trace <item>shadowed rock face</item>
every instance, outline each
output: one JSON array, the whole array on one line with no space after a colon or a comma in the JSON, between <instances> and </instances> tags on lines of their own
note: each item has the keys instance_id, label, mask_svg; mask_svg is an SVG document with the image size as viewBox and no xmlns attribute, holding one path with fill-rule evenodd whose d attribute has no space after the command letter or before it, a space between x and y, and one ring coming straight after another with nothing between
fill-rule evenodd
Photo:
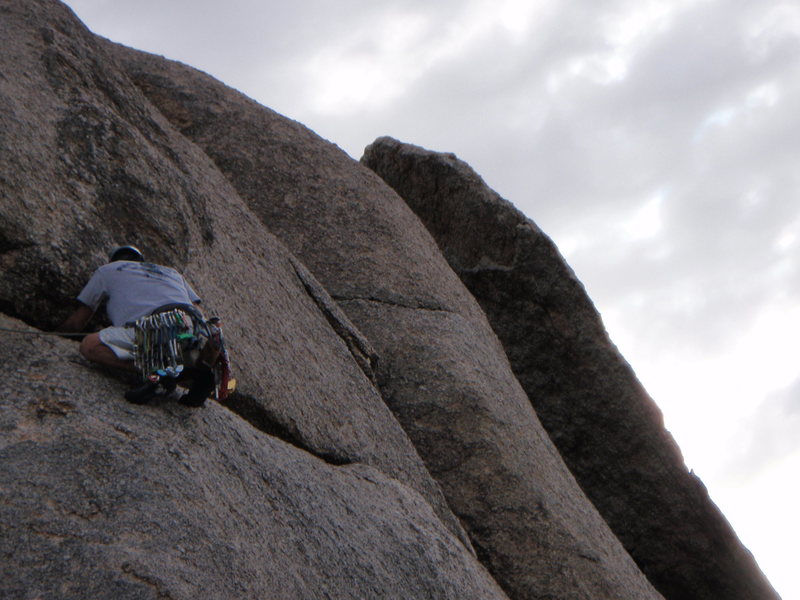
<instances>
[{"instance_id":1,"label":"shadowed rock face","mask_svg":"<svg viewBox=\"0 0 800 600\"><path fill-rule=\"evenodd\" d=\"M186 136L206 152L260 220L304 262L374 347L379 357L375 370L381 392L444 491L450 505L466 527L479 557L513 598L658 598L573 480L538 421L482 311L446 263L429 234L405 204L378 177L299 124L291 122L193 69L161 58L109 45L122 65L156 107Z\"/></svg>"},{"instance_id":2,"label":"shadowed rock face","mask_svg":"<svg viewBox=\"0 0 800 600\"><path fill-rule=\"evenodd\" d=\"M505 348L513 368L544 425L582 487L653 584L667 599L722 599L761 600L777 596L696 477L688 473L673 438L664 429L661 414L607 336L599 316L582 287L551 241L538 227L489 188L473 170L450 154L435 153L388 138L381 138L367 148L362 161L394 188L425 223L450 263L484 309Z\"/></svg>"}]
</instances>

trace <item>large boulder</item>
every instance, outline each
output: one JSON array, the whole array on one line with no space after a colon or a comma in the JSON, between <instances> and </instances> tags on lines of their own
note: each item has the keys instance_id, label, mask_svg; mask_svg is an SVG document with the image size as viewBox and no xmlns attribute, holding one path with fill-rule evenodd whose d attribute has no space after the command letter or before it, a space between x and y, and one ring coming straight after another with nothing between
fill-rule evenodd
<instances>
[{"instance_id":1,"label":"large boulder","mask_svg":"<svg viewBox=\"0 0 800 600\"><path fill-rule=\"evenodd\" d=\"M294 600L305 598L423 598L501 600L507 598L482 566L443 525L426 500L409 487L367 465L336 466L260 431L215 402L198 411L172 403L143 407L129 405L119 398L124 385L76 359L75 342L36 336L33 329L16 343L0 345L0 361L13 376L0 379L0 528L0 596L8 600L30 598L76 599L97 598L129 599L264 598ZM0 327L22 329L25 324L0 315Z\"/></svg>"},{"instance_id":2,"label":"large boulder","mask_svg":"<svg viewBox=\"0 0 800 600\"><path fill-rule=\"evenodd\" d=\"M368 339L380 357L374 370L381 390L468 531L479 556L512 598L637 599L658 597L575 482L538 421L482 311L446 263L429 234L405 204L379 178L298 123L289 121L198 71L163 58L109 45L130 76L173 125L207 153L259 219L303 261Z\"/></svg>"},{"instance_id":3,"label":"large boulder","mask_svg":"<svg viewBox=\"0 0 800 600\"><path fill-rule=\"evenodd\" d=\"M429 501L448 528L470 549L467 538L407 436L374 386L371 362L375 353L307 269L262 225L207 156L172 127L117 66L102 42L89 33L65 6L50 0L5 2L0 21L0 136L5 150L0 156L0 309L39 328L53 328L74 306L73 300L95 267L104 264L107 250L121 242L138 244L153 261L170 264L183 271L203 299L206 312L223 317L240 389L228 405L258 427L337 464L366 463L416 489Z\"/></svg>"},{"instance_id":4,"label":"large boulder","mask_svg":"<svg viewBox=\"0 0 800 600\"><path fill-rule=\"evenodd\" d=\"M451 154L436 153L389 138L380 138L367 148L362 161L394 188L428 227L448 261L483 307L540 419L584 490L653 584L667 599L740 600L764 600L778 597L708 495L702 483L686 469L678 447L663 425L662 415L608 337L599 316L583 288L550 239L535 224L489 188L471 168Z\"/></svg>"}]
</instances>

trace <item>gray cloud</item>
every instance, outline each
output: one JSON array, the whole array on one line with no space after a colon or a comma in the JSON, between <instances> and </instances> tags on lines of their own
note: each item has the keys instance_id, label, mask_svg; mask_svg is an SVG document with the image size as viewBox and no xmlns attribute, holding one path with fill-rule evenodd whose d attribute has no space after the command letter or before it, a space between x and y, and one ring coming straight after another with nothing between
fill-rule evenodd
<instances>
[{"instance_id":1,"label":"gray cloud","mask_svg":"<svg viewBox=\"0 0 800 600\"><path fill-rule=\"evenodd\" d=\"M745 482L774 462L800 450L800 438L796 435L800 427L800 378L788 387L769 395L764 403L754 413L751 419L736 434L739 444L730 457L725 467L724 476L729 480Z\"/></svg>"}]
</instances>

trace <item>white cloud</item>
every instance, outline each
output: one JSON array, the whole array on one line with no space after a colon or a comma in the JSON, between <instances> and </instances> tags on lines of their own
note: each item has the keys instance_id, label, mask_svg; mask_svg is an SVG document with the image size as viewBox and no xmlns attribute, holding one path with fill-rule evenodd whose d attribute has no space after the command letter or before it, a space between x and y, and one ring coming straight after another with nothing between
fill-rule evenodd
<instances>
[{"instance_id":1,"label":"white cloud","mask_svg":"<svg viewBox=\"0 0 800 600\"><path fill-rule=\"evenodd\" d=\"M798 241L800 241L800 219L798 219L793 222L788 224L781 230L776 239L774 246L775 250L782 254L787 254L791 252L796 252L798 248Z\"/></svg>"},{"instance_id":2,"label":"white cloud","mask_svg":"<svg viewBox=\"0 0 800 600\"><path fill-rule=\"evenodd\" d=\"M659 191L649 200L639 207L630 219L622 223L622 229L629 241L634 241L656 237L662 230L663 226L661 213L662 205L665 199L665 192Z\"/></svg>"},{"instance_id":3,"label":"white cloud","mask_svg":"<svg viewBox=\"0 0 800 600\"><path fill-rule=\"evenodd\" d=\"M519 44L530 31L534 17L545 13L551 0L532 2L528 0L474 0L451 6L444 20L440 6L421 3L407 3L384 11L370 19L358 22L344 35L321 42L307 59L302 68L306 78L305 85L308 90L306 108L309 112L341 118L389 104L405 94L421 79L444 63L456 60L472 52L501 31L507 42Z\"/></svg>"},{"instance_id":4,"label":"white cloud","mask_svg":"<svg viewBox=\"0 0 800 600\"><path fill-rule=\"evenodd\" d=\"M431 21L420 14L388 13L379 24L366 25L335 45L323 47L310 57L304 67L309 89L309 104L312 110L321 113L353 114L376 105L382 105L398 96L426 65L418 60L418 47L429 34Z\"/></svg>"},{"instance_id":5,"label":"white cloud","mask_svg":"<svg viewBox=\"0 0 800 600\"><path fill-rule=\"evenodd\" d=\"M758 559L762 570L785 600L800 598L800 585L797 580L796 554L793 549L800 534L800 521L794 517L800 498L800 488L791 481L787 481L787 477L800 472L800 450L796 450L767 465L746 485L732 485L719 488L719 505L735 528L741 540Z\"/></svg>"}]
</instances>

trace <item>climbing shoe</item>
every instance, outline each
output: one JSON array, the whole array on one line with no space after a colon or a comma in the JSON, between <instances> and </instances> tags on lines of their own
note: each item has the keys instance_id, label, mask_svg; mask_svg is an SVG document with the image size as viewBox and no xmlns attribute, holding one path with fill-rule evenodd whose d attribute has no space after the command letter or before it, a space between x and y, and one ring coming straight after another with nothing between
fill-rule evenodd
<instances>
[{"instance_id":1,"label":"climbing shoe","mask_svg":"<svg viewBox=\"0 0 800 600\"><path fill-rule=\"evenodd\" d=\"M132 389L125 392L124 396L127 401L136 404L148 404L152 399L158 395L159 387L158 382L148 382L138 387Z\"/></svg>"},{"instance_id":2,"label":"climbing shoe","mask_svg":"<svg viewBox=\"0 0 800 600\"><path fill-rule=\"evenodd\" d=\"M124 397L130 402L136 404L147 404L155 398L166 396L174 392L177 386L177 379L170 377L162 377L158 382L147 382L124 393Z\"/></svg>"},{"instance_id":3,"label":"climbing shoe","mask_svg":"<svg viewBox=\"0 0 800 600\"><path fill-rule=\"evenodd\" d=\"M214 387L214 376L212 370L202 369L193 369L189 376L192 381L189 391L179 401L182 405L193 407L201 407L212 392Z\"/></svg>"},{"instance_id":4,"label":"climbing shoe","mask_svg":"<svg viewBox=\"0 0 800 600\"><path fill-rule=\"evenodd\" d=\"M168 395L172 393L177 387L178 379L174 377L163 377L159 380L159 384L163 391L163 395Z\"/></svg>"},{"instance_id":5,"label":"climbing shoe","mask_svg":"<svg viewBox=\"0 0 800 600\"><path fill-rule=\"evenodd\" d=\"M199 397L199 395L188 392L181 397L178 401L182 405L195 408L203 406L205 402L206 398L204 397Z\"/></svg>"}]
</instances>

